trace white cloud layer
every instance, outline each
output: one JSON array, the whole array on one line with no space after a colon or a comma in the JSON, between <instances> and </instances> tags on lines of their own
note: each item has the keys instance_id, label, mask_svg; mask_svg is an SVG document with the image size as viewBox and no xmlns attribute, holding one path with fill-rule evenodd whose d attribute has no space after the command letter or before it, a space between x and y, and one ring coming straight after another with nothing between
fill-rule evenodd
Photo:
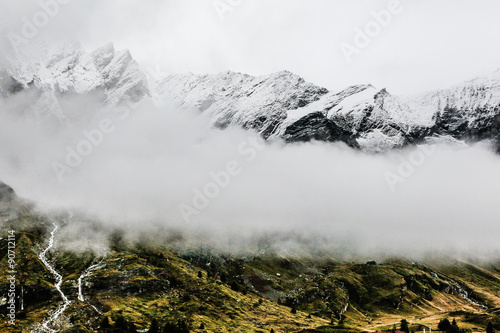
<instances>
[{"instance_id":1,"label":"white cloud layer","mask_svg":"<svg viewBox=\"0 0 500 333\"><path fill-rule=\"evenodd\" d=\"M373 156L354 151L341 145L314 143L284 146L280 143L265 144L254 134L233 128L223 132L208 129L208 121L191 114L145 105L124 119L119 118L122 110L60 127L56 124L25 118L16 113L19 103L29 103L22 95L0 106L0 178L14 187L20 195L38 202L46 209L67 208L134 231L177 227L189 234L205 235L205 241L234 248L247 246L250 239L266 233L292 233L315 240L307 244L329 248L348 247L368 254L374 249L413 256L435 250L442 250L448 253L491 254L498 250L500 207L496 201L500 193L499 160L484 143L464 149L441 146L391 191L386 180L387 172L396 173L401 164L400 156L409 156L413 151ZM119 48L128 48L142 64L156 66L167 72L217 72L229 69L254 74L263 74L285 69L298 73L308 80L334 90L356 83L371 83L397 94L444 87L499 68L499 2L493 0L465 1L400 1L401 10L348 64L339 46L342 42L354 43L357 29L374 20L373 13L387 9L390 1L290 0L267 0L229 1L232 9L217 13L212 0L140 1L115 1L10 0L1 2L2 48L11 47L14 36L25 38L19 46L23 48L75 38L91 49L113 40ZM91 148L92 152L64 173L61 183L54 171L54 162L65 165L69 149L78 149L78 144L87 139L84 132L99 129L102 118L109 118L112 128ZM219 193L208 200L197 197L220 171L234 170L227 186L219 186ZM92 114L94 102L65 102L71 113Z\"/></svg>"},{"instance_id":2,"label":"white cloud layer","mask_svg":"<svg viewBox=\"0 0 500 333\"><path fill-rule=\"evenodd\" d=\"M500 194L499 159L484 143L467 148L440 146L417 162L413 150L377 155L369 155L339 144L317 143L285 145L280 142L264 143L256 134L233 127L222 131L210 129L207 120L194 114L144 104L122 120L119 116L122 112L100 113L93 120L83 120L60 128L49 122L34 121L15 115L15 105L2 105L0 116L0 166L2 180L14 187L21 196L34 200L47 210L64 208L83 213L110 226L119 226L135 233L141 231L150 232L161 229L177 229L185 233L190 241L202 236L206 242L226 248L239 249L249 246L260 235L277 233L274 240L281 245L292 234L309 239L307 247L338 249L346 246L350 251L371 254L375 251L418 256L437 250L455 254L488 255L499 250L498 242L500 209L496 201ZM67 151L79 151L81 142L91 140L84 133L94 133L102 119L108 119L114 129L100 138L93 134L96 142L88 156L82 156L80 163L63 174L60 182L54 168L54 161L66 166ZM387 173L403 176L392 191L386 179ZM403 163L411 163L415 168L409 174L400 170ZM188 214L179 207L189 207Z\"/></svg>"}]
</instances>

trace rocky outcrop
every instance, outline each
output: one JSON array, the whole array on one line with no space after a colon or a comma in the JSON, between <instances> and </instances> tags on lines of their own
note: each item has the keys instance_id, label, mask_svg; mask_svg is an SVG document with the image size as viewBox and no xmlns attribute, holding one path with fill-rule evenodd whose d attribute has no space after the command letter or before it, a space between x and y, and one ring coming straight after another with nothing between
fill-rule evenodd
<instances>
[{"instance_id":1,"label":"rocky outcrop","mask_svg":"<svg viewBox=\"0 0 500 333\"><path fill-rule=\"evenodd\" d=\"M16 195L14 191L11 187L0 181L0 202L8 202L13 200L14 198L15 200Z\"/></svg>"},{"instance_id":2,"label":"rocky outcrop","mask_svg":"<svg viewBox=\"0 0 500 333\"><path fill-rule=\"evenodd\" d=\"M286 128L283 138L288 142L294 142L301 141L305 142L313 140L334 142L337 141L341 141L352 147L359 147L351 132L345 130L339 126L333 121L329 119L321 112L316 112L308 115L295 122Z\"/></svg>"},{"instance_id":3,"label":"rocky outcrop","mask_svg":"<svg viewBox=\"0 0 500 333\"><path fill-rule=\"evenodd\" d=\"M158 94L178 106L198 110L210 118L214 125L223 128L233 124L244 128L258 131L263 137L268 138L277 132L283 122L287 117L287 111L304 107L315 101L319 100L328 90L304 81L301 77L287 71L257 77L228 71L214 75L200 75L190 74L169 76L160 81L157 89Z\"/></svg>"},{"instance_id":4,"label":"rocky outcrop","mask_svg":"<svg viewBox=\"0 0 500 333\"><path fill-rule=\"evenodd\" d=\"M229 71L217 74L183 74L169 75L157 80L156 75L148 81L147 76L128 51L118 51L110 44L86 54L76 43L70 43L50 51L42 52L43 57L36 59L20 56L10 61L0 72L0 94L6 97L28 90L34 91L35 101L31 103L28 111L41 115L49 115L64 119L72 118L60 104L65 95L93 95L105 105L115 105L126 102L136 102L151 96L154 100L164 100L179 108L197 110L211 121L212 125L221 128L237 126L259 132L266 139L281 138L288 142L317 140L322 141L342 141L353 147L359 147L365 151L378 152L444 137L465 141L492 140L500 147L500 70L486 77L480 77L449 88L411 96L395 96L385 89L378 89L371 85L356 85L337 92L309 83L299 76L287 71L260 76L254 76Z\"/></svg>"},{"instance_id":5,"label":"rocky outcrop","mask_svg":"<svg viewBox=\"0 0 500 333\"><path fill-rule=\"evenodd\" d=\"M54 49L40 51L41 56L33 57L27 57L19 54L8 60L8 64L0 76L0 91L5 98L22 91L35 91L35 99L29 112L45 116L55 116L62 119L72 116L61 107L61 100L67 95L87 96L92 94L105 105L114 105L124 102L136 102L149 95L149 88L146 76L128 51L116 51L112 44L108 44L90 53L85 53L79 44L73 43L68 43Z\"/></svg>"}]
</instances>

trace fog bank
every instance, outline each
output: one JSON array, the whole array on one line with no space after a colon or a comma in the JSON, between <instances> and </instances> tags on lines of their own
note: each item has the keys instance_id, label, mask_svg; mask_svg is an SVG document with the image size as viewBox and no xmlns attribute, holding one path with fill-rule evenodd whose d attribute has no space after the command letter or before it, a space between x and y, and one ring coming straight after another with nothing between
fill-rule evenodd
<instances>
[{"instance_id":1,"label":"fog bank","mask_svg":"<svg viewBox=\"0 0 500 333\"><path fill-rule=\"evenodd\" d=\"M279 141L266 143L255 133L237 128L221 130L211 128L208 120L196 113L144 103L135 109L124 107L97 111L92 101L88 101L89 108L83 107L79 99L78 113L83 115L65 123L49 118L44 120L18 112L20 98L0 105L0 179L13 187L20 196L34 201L45 211L67 209L103 223L108 228L119 227L133 234L161 234L170 230L181 231L187 244L206 244L232 250L252 249L266 235L267 241L286 251L299 253L308 248L367 254L379 253L418 256L437 252L483 256L495 255L499 249L498 243L500 208L496 201L500 194L499 159L485 142L468 147L440 145L416 147L384 154L372 155L351 149L342 144L321 143L285 144ZM87 237L103 238L91 231ZM67 101L66 107L78 108Z\"/></svg>"}]
</instances>

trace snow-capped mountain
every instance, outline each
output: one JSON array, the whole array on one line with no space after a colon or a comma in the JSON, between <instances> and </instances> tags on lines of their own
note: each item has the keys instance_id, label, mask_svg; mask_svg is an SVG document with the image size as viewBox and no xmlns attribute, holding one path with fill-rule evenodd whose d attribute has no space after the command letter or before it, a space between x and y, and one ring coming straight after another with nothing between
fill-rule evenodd
<instances>
[{"instance_id":1,"label":"snow-capped mountain","mask_svg":"<svg viewBox=\"0 0 500 333\"><path fill-rule=\"evenodd\" d=\"M33 106L35 113L55 115L61 118L66 117L58 101L60 97L66 94L76 94L80 95L95 94L106 104L114 105L124 101L136 101L140 100L149 94L147 79L140 67L128 51L116 51L111 43L90 53L85 53L77 43L67 43L54 50L45 50L39 53L37 57L29 57L18 54L8 59L7 64L0 72L0 93L5 97L26 89L36 90L39 95L37 100Z\"/></svg>"},{"instance_id":2,"label":"snow-capped mountain","mask_svg":"<svg viewBox=\"0 0 500 333\"><path fill-rule=\"evenodd\" d=\"M411 143L427 140L432 137L447 136L465 140L498 139L498 130L500 122L500 70L489 76L477 78L450 88L413 96L393 96L384 89L379 90L370 85L354 86L337 93L329 93L322 96L319 100L304 107L288 111L287 118L282 124L279 134L290 141L312 138L329 140L333 137L349 143L353 139L364 149L378 151Z\"/></svg>"},{"instance_id":3,"label":"snow-capped mountain","mask_svg":"<svg viewBox=\"0 0 500 333\"><path fill-rule=\"evenodd\" d=\"M288 142L316 140L329 141L342 141L351 146L375 152L403 146L412 143L436 140L446 137L450 140L466 140L499 139L500 109L500 71L445 89L412 96L394 96L384 89L378 89L369 84L352 86L337 92L307 82L300 77L287 71L261 76L253 76L229 71L212 75L179 74L167 76L162 79L148 82L147 76L128 51L116 51L111 44L86 54L78 44L70 43L54 51L46 51L37 59L29 59L19 55L0 71L0 92L6 99L22 90L35 90L38 99L30 107L35 113L54 115L60 118L67 118L67 114L60 106L60 99L69 94L83 95L94 94L106 105L114 105L126 102L135 102L155 96L168 100L180 108L195 109L209 117L214 125L222 128L234 125L257 131L266 139L281 138Z\"/></svg>"},{"instance_id":4,"label":"snow-capped mountain","mask_svg":"<svg viewBox=\"0 0 500 333\"><path fill-rule=\"evenodd\" d=\"M257 77L228 71L215 75L196 75L192 74L168 76L159 82L157 90L158 94L167 98L179 106L196 108L208 115L216 126L225 127L229 125L239 125L259 131L266 138L274 134L287 117L287 111L303 107L319 99L328 92L327 89L305 82L301 77L287 71Z\"/></svg>"}]
</instances>

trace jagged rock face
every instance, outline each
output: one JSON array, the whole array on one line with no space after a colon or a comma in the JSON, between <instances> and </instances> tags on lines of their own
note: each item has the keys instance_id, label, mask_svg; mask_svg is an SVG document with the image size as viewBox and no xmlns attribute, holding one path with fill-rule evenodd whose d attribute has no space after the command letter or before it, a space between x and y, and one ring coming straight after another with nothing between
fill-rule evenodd
<instances>
[{"instance_id":1,"label":"jagged rock face","mask_svg":"<svg viewBox=\"0 0 500 333\"><path fill-rule=\"evenodd\" d=\"M181 108L196 109L209 118L213 125L218 127L237 126L257 131L266 139L282 138L289 142L316 140L327 141L342 141L352 146L368 151L378 152L426 141L436 137L446 137L468 141L491 139L497 143L500 150L500 70L487 77L478 78L450 88L413 96L394 96L384 89L377 89L370 85L356 85L339 92L330 92L326 89L304 81L301 77L286 71L257 77L229 71L213 75L180 74L168 76L156 82L148 82L145 74L127 51L117 51L109 44L91 53L85 53L77 44L68 44L54 52L47 51L42 58L33 60L21 56L9 62L7 67L0 70L0 94L6 98L23 90L30 90L35 99L28 109L39 115L51 115L62 119L71 118L60 106L60 99L66 95L97 95L104 105L114 105L129 101L135 102L153 95L160 99L168 101Z\"/></svg>"},{"instance_id":2,"label":"jagged rock face","mask_svg":"<svg viewBox=\"0 0 500 333\"><path fill-rule=\"evenodd\" d=\"M342 141L354 147L366 147L373 138L377 137L377 148L373 151L380 151L382 146L391 148L403 145L405 140L403 128L391 117L385 106L389 102L393 103L392 98L384 89L379 91L369 84L350 87L338 93L330 93L324 96L318 101L298 110L288 112L288 119L284 122L281 131L285 134L281 135L288 141L304 141L304 139L312 139L327 141ZM311 117L316 120L319 114L323 115L324 121L314 124L309 121ZM324 135L326 122L330 129L335 128L331 135ZM385 145L380 145L380 140L386 141ZM301 131L297 128L302 126L306 127ZM305 132L309 133L304 136Z\"/></svg>"},{"instance_id":3,"label":"jagged rock face","mask_svg":"<svg viewBox=\"0 0 500 333\"><path fill-rule=\"evenodd\" d=\"M331 120L326 118L324 114L320 112L316 112L308 115L302 118L286 128L283 138L288 142L307 141L315 140L322 141L327 141L331 142L340 141L344 142L350 146L355 147L360 147L353 138L351 133L343 129Z\"/></svg>"},{"instance_id":4,"label":"jagged rock face","mask_svg":"<svg viewBox=\"0 0 500 333\"><path fill-rule=\"evenodd\" d=\"M18 55L10 60L0 76L0 92L6 97L23 90L39 90L38 99L34 102L36 113L46 115L54 115L60 118L67 118L62 110L59 101L61 96L69 94L84 95L93 94L98 95L104 104L115 105L125 101L137 102L149 94L149 90L146 76L128 51L117 51L109 44L90 53L85 53L80 46L70 42L53 51L46 51L44 56L35 59Z\"/></svg>"},{"instance_id":5,"label":"jagged rock face","mask_svg":"<svg viewBox=\"0 0 500 333\"><path fill-rule=\"evenodd\" d=\"M12 201L15 197L16 196L14 191L11 187L0 181L0 202L3 202Z\"/></svg>"},{"instance_id":6,"label":"jagged rock face","mask_svg":"<svg viewBox=\"0 0 500 333\"><path fill-rule=\"evenodd\" d=\"M214 125L221 127L232 125L238 125L248 129L253 129L259 132L266 138L274 134L287 116L287 111L303 107L315 101L328 92L327 89L305 82L302 78L286 71L269 75L256 77L245 74L230 72L226 72L215 75L175 75L167 77L158 84L158 93L181 107L196 108L210 117Z\"/></svg>"},{"instance_id":7,"label":"jagged rock face","mask_svg":"<svg viewBox=\"0 0 500 333\"><path fill-rule=\"evenodd\" d=\"M353 86L339 93L325 95L318 101L307 106L288 113L289 118L283 122L282 133L300 133L298 140L305 137L296 128L299 124L307 124L308 138L323 139L329 141L336 138L330 136L312 135L314 129L307 121L299 122L297 114L304 118L317 111L323 114L336 125L350 134L349 140L356 140L362 149L370 151L381 151L414 143L422 142L433 136L450 136L457 139L471 141L491 139L499 143L500 107L500 71L487 78L479 78L448 89L415 96L393 96L384 89L378 90L371 86ZM320 132L324 130L321 124L315 129ZM293 131L287 129L291 124L295 125ZM289 136L285 136L288 141L292 141Z\"/></svg>"}]
</instances>

